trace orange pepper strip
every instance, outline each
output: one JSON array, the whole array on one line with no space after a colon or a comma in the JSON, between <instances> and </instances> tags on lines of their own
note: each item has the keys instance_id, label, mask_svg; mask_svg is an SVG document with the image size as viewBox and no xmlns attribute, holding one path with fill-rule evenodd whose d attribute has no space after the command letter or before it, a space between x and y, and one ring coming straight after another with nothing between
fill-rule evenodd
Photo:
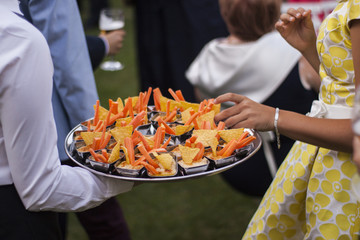
<instances>
[{"instance_id":1,"label":"orange pepper strip","mask_svg":"<svg viewBox=\"0 0 360 240\"><path fill-rule=\"evenodd\" d=\"M197 112L192 115L190 117L186 123L184 124L186 125L190 125L196 118L197 117L199 116L199 113Z\"/></svg>"},{"instance_id":2,"label":"orange pepper strip","mask_svg":"<svg viewBox=\"0 0 360 240\"><path fill-rule=\"evenodd\" d=\"M163 125L165 128L166 133L173 135L175 135L175 132L160 116L156 118L157 123L158 121L159 126Z\"/></svg>"},{"instance_id":3,"label":"orange pepper strip","mask_svg":"<svg viewBox=\"0 0 360 240\"><path fill-rule=\"evenodd\" d=\"M96 102L95 111L93 123L94 126L98 124L99 118L99 105L100 101L98 99Z\"/></svg>"},{"instance_id":4,"label":"orange pepper strip","mask_svg":"<svg viewBox=\"0 0 360 240\"><path fill-rule=\"evenodd\" d=\"M180 102L180 100L174 91L170 88L168 90L170 94L171 94L175 101Z\"/></svg>"},{"instance_id":5,"label":"orange pepper strip","mask_svg":"<svg viewBox=\"0 0 360 240\"><path fill-rule=\"evenodd\" d=\"M175 92L178 97L181 101L185 101L185 100L181 91L182 90L178 90Z\"/></svg>"},{"instance_id":6,"label":"orange pepper strip","mask_svg":"<svg viewBox=\"0 0 360 240\"><path fill-rule=\"evenodd\" d=\"M160 148L166 148L170 142L171 141L171 137L169 137L167 141L160 146Z\"/></svg>"},{"instance_id":7,"label":"orange pepper strip","mask_svg":"<svg viewBox=\"0 0 360 240\"><path fill-rule=\"evenodd\" d=\"M138 146L138 148L141 153L149 163L150 164L154 167L157 168L160 166L154 161L146 150L144 146L143 145L139 145L141 146Z\"/></svg>"},{"instance_id":8,"label":"orange pepper strip","mask_svg":"<svg viewBox=\"0 0 360 240\"><path fill-rule=\"evenodd\" d=\"M148 142L142 133L136 130L135 129L134 134L138 134L137 135L140 139L144 146L147 151L150 151L151 149L151 148Z\"/></svg>"},{"instance_id":9,"label":"orange pepper strip","mask_svg":"<svg viewBox=\"0 0 360 240\"><path fill-rule=\"evenodd\" d=\"M175 109L163 120L166 122L172 122L173 118L175 117L177 113L177 109Z\"/></svg>"},{"instance_id":10,"label":"orange pepper strip","mask_svg":"<svg viewBox=\"0 0 360 240\"><path fill-rule=\"evenodd\" d=\"M129 159L131 165L134 165L135 161L135 158L134 147L132 139L128 137L127 136L124 140L124 145L127 150Z\"/></svg>"},{"instance_id":11,"label":"orange pepper strip","mask_svg":"<svg viewBox=\"0 0 360 240\"><path fill-rule=\"evenodd\" d=\"M228 148L229 148L231 143L237 141L234 139L233 138L230 142L225 145L222 149L217 152L217 155L222 156L223 156L223 155Z\"/></svg>"},{"instance_id":12,"label":"orange pepper strip","mask_svg":"<svg viewBox=\"0 0 360 240\"><path fill-rule=\"evenodd\" d=\"M146 113L147 112L143 111L139 113L131 120L132 121L128 124L131 125L133 125L133 129L134 129L140 125L144 120L144 118L146 114Z\"/></svg>"}]
</instances>

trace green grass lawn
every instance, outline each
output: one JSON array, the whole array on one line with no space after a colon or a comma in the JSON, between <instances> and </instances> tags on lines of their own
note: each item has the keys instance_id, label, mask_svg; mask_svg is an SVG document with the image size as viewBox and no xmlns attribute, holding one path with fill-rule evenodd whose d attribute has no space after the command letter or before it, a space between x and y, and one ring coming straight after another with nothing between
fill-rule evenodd
<instances>
[{"instance_id":1,"label":"green grass lawn","mask_svg":"<svg viewBox=\"0 0 360 240\"><path fill-rule=\"evenodd\" d=\"M138 186L130 192L121 195L117 198L123 209L133 240L168 240L175 239L187 240L201 239L212 240L224 239L228 240L240 239L259 202L257 198L248 197L231 189L218 175L190 180L164 183L145 183ZM139 89L137 70L133 10L129 7L125 7L121 1L112 1L114 6L119 6L125 9L126 22L125 29L127 33L123 48L116 58L124 63L126 69L115 72L105 72L99 69L95 71L95 76L101 103L104 107L108 107L108 99L124 98L138 94ZM68 240L82 240L88 238L73 213L69 217L69 225ZM98 29L88 30L88 34L98 34Z\"/></svg>"}]
</instances>

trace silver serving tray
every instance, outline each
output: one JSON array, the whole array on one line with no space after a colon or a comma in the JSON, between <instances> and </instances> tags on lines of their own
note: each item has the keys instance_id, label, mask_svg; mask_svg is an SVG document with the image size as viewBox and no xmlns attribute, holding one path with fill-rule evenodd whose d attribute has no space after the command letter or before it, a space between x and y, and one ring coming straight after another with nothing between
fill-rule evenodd
<instances>
[{"instance_id":1,"label":"silver serving tray","mask_svg":"<svg viewBox=\"0 0 360 240\"><path fill-rule=\"evenodd\" d=\"M250 144L250 150L248 154L244 157L228 165L217 168L210 168L206 171L187 175L181 175L166 177L157 178L143 177L132 177L117 175L110 173L106 173L96 170L85 164L82 160L77 157L73 148L73 135L75 131L83 130L86 128L81 124L79 124L69 132L65 140L65 150L70 159L75 163L80 166L95 174L111 178L119 179L128 181L143 182L163 182L176 181L197 178L205 176L211 176L222 172L232 168L245 161L249 160L260 148L262 144L262 140L260 135L257 131L250 129L244 129L251 134L249 135L253 135L257 138Z\"/></svg>"}]
</instances>

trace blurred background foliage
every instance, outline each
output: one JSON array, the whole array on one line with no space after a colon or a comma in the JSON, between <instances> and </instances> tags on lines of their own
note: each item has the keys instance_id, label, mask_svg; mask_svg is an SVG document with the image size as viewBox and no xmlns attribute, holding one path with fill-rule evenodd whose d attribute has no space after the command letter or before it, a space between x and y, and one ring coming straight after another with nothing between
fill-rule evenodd
<instances>
[{"instance_id":1,"label":"blurred background foliage","mask_svg":"<svg viewBox=\"0 0 360 240\"><path fill-rule=\"evenodd\" d=\"M204 239L209 240L228 239L240 239L259 203L260 199L244 195L234 190L223 181L220 175L215 175L190 180L162 183L145 183L136 187L130 192L118 196L117 198L123 209L133 240L178 240L185 240ZM108 99L115 99L138 95L139 89L139 83L136 58L136 35L134 25L134 9L120 0L110 0L110 6L119 7L125 11L125 25L126 35L123 48L116 57L126 66L124 70L113 72L106 72L98 69L94 72L101 105L108 108ZM68 240L87 240L86 234L73 213L69 213ZM88 9L87 1L83 0L81 11L84 23L86 20ZM100 31L96 28L86 29L87 34L98 35Z\"/></svg>"}]
</instances>

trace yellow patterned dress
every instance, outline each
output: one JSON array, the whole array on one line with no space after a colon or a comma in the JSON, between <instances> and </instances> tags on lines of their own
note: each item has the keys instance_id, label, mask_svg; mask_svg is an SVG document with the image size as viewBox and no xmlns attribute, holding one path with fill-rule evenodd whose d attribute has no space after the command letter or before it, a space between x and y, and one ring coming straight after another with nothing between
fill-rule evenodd
<instances>
[{"instance_id":1,"label":"yellow patterned dress","mask_svg":"<svg viewBox=\"0 0 360 240\"><path fill-rule=\"evenodd\" d=\"M338 152L297 141L280 167L274 180L265 195L248 227L243 239L309 239L313 240L328 239L358 239L360 227L360 206L351 190L351 179L356 170L351 160L352 155L348 153ZM322 80L318 101L313 104L310 115L314 117L337 118L350 118L355 91L349 22L354 19L360 19L360 0L342 0L328 17L323 22L320 29L317 42L317 49L321 60L320 73Z\"/></svg>"}]
</instances>

